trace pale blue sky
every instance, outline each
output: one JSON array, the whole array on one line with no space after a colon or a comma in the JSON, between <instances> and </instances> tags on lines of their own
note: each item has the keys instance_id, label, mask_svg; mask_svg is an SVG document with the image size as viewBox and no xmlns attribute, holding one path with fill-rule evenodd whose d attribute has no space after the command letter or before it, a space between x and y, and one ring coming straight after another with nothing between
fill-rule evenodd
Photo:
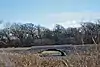
<instances>
[{"instance_id":1,"label":"pale blue sky","mask_svg":"<svg viewBox=\"0 0 100 67\"><path fill-rule=\"evenodd\" d=\"M35 24L39 24L47 27L52 28L52 25L56 24L60 24L66 27L71 26L78 26L77 22L81 20L90 20L99 19L100 15L100 0L0 0L0 19L5 21L14 22L12 21L18 22L22 22L26 23L27 22L31 22Z\"/></svg>"}]
</instances>

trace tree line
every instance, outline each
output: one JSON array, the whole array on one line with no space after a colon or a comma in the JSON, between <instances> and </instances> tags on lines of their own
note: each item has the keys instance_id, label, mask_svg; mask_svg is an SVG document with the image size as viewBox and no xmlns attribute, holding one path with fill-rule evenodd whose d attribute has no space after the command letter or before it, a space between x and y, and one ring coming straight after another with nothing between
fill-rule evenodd
<instances>
[{"instance_id":1,"label":"tree line","mask_svg":"<svg viewBox=\"0 0 100 67\"><path fill-rule=\"evenodd\" d=\"M70 44L74 45L87 44L99 43L100 41L100 22L99 20L93 23L94 22L83 22L81 23L81 27L76 28L68 27L70 28L65 28L62 26L58 24L57 23L51 31L49 28L48 28L38 25L34 25L33 23L29 23L23 24L13 23L11 26L7 27L3 28L5 29L0 29L0 47L28 47L32 46L47 45L58 45L67 44L71 45Z\"/></svg>"}]
</instances>

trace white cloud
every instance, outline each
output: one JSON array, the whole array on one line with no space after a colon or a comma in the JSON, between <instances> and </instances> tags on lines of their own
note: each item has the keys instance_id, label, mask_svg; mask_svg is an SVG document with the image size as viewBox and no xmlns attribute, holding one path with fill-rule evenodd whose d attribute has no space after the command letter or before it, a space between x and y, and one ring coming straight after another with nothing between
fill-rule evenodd
<instances>
[{"instance_id":1,"label":"white cloud","mask_svg":"<svg viewBox=\"0 0 100 67\"><path fill-rule=\"evenodd\" d=\"M80 22L85 21L93 21L99 19L100 19L100 12L95 13L97 12L67 12L63 13L59 13L49 14L46 19L48 23L49 21L51 23L52 22L54 24L59 24L64 26L65 27L79 27L80 26Z\"/></svg>"}]
</instances>

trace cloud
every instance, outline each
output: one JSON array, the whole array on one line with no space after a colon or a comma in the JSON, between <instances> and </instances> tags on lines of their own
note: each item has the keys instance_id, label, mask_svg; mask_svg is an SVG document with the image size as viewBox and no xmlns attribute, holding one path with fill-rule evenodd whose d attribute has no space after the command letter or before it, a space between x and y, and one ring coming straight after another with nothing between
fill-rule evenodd
<instances>
[{"instance_id":1,"label":"cloud","mask_svg":"<svg viewBox=\"0 0 100 67\"><path fill-rule=\"evenodd\" d=\"M46 19L47 19L47 22L51 22L50 23L63 25L65 27L79 27L80 26L80 22L85 21L94 21L98 19L100 19L100 13L98 12L65 12L63 13L59 13L49 14Z\"/></svg>"}]
</instances>

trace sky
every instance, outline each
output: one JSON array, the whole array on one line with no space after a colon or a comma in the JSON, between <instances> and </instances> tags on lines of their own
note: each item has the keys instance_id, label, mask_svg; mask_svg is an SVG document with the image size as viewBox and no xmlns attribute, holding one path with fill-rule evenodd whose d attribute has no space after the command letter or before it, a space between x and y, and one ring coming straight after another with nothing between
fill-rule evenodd
<instances>
[{"instance_id":1,"label":"sky","mask_svg":"<svg viewBox=\"0 0 100 67\"><path fill-rule=\"evenodd\" d=\"M65 27L78 27L81 21L93 21L99 19L100 19L100 8L99 10L100 4L99 5L100 1L100 0L0 0L0 20L1 20L5 21L2 23L6 23L8 22L12 23L16 22L17 23L21 22L22 23L33 23L37 25L39 24L46 27L50 28L54 28L52 27L56 24L59 24ZM3 24L0 25L3 26Z\"/></svg>"}]
</instances>

